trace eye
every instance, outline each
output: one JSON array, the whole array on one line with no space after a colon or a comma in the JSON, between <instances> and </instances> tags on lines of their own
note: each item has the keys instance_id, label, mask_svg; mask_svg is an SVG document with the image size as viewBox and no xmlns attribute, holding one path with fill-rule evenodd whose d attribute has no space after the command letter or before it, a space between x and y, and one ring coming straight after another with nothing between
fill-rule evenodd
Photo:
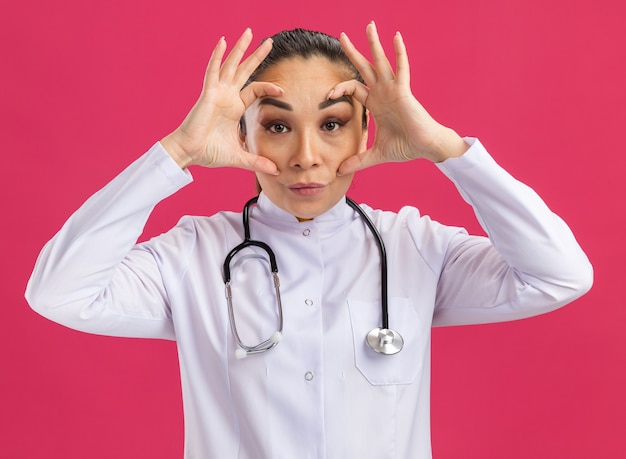
<instances>
[{"instance_id":1,"label":"eye","mask_svg":"<svg viewBox=\"0 0 626 459\"><path fill-rule=\"evenodd\" d=\"M275 133L279 133L277 134L288 132L289 128L285 125L280 123L269 124L271 125L267 126L268 131Z\"/></svg>"},{"instance_id":2,"label":"eye","mask_svg":"<svg viewBox=\"0 0 626 459\"><path fill-rule=\"evenodd\" d=\"M335 131L339 129L339 128L344 124L338 121L327 121L329 122L325 122L322 126L322 129L326 131Z\"/></svg>"}]
</instances>

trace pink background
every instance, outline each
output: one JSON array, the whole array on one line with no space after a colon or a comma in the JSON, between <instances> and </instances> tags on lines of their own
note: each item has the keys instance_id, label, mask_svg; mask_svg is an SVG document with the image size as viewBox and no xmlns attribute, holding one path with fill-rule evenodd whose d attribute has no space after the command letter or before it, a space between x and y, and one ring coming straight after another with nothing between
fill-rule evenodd
<instances>
[{"instance_id":1,"label":"pink background","mask_svg":"<svg viewBox=\"0 0 626 459\"><path fill-rule=\"evenodd\" d=\"M301 26L337 34L345 30L362 48L366 23L374 18L389 50L393 32L402 31L410 53L414 93L437 119L465 135L478 136L508 171L535 188L570 225L597 269L592 292L564 309L534 319L496 325L435 329L433 341L432 427L435 458L625 458L626 353L623 232L626 225L624 170L626 4L621 0L494 0L380 1L292 2L111 0L107 2L23 0L2 7L0 94L3 170L0 193L2 207L0 376L0 458L176 458L182 455L182 411L175 344L169 342L120 339L86 335L55 325L30 311L22 294L39 249L87 197L179 123L197 97L210 50L221 34L233 43L245 26L252 26L257 40L279 30ZM444 223L465 226L472 232L481 232L470 210L432 165L419 161L378 167L358 174L350 194L359 201L394 210L409 203ZM183 213L209 214L219 209L238 209L254 190L251 174L239 170L193 170L197 182L157 207L145 234L154 235L171 227Z\"/></svg>"}]
</instances>

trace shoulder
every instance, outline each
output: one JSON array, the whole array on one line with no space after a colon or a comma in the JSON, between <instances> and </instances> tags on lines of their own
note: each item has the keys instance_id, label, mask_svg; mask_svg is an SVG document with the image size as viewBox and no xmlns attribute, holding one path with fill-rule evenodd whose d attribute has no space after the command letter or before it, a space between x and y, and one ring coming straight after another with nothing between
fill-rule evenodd
<instances>
[{"instance_id":1,"label":"shoulder","mask_svg":"<svg viewBox=\"0 0 626 459\"><path fill-rule=\"evenodd\" d=\"M230 235L236 233L241 234L241 213L223 211L210 216L186 215L180 218L176 225L167 231L152 238L143 245L148 248L160 252L166 251L176 253L182 255L186 252L191 251L199 244L205 243L209 241L214 245L224 242L231 237Z\"/></svg>"},{"instance_id":2,"label":"shoulder","mask_svg":"<svg viewBox=\"0 0 626 459\"><path fill-rule=\"evenodd\" d=\"M397 212L374 209L366 205L361 205L383 237L385 244L398 250L406 250L412 247L416 249L429 263L434 265L439 264L446 255L451 245L460 238L469 238L465 229L460 227L445 225L420 212L418 208L411 206L404 206Z\"/></svg>"},{"instance_id":3,"label":"shoulder","mask_svg":"<svg viewBox=\"0 0 626 459\"><path fill-rule=\"evenodd\" d=\"M222 232L227 228L238 229L241 225L242 216L240 212L225 211L221 211L209 216L186 215L181 218L173 230L180 229L181 231L198 233L207 232Z\"/></svg>"},{"instance_id":4,"label":"shoulder","mask_svg":"<svg viewBox=\"0 0 626 459\"><path fill-rule=\"evenodd\" d=\"M359 204L381 232L406 231L421 232L419 231L434 232L438 232L442 231L455 233L462 229L457 227L449 226L443 224L433 219L428 215L422 214L418 208L413 206L403 206L398 212L379 209L375 209L366 204Z\"/></svg>"}]
</instances>

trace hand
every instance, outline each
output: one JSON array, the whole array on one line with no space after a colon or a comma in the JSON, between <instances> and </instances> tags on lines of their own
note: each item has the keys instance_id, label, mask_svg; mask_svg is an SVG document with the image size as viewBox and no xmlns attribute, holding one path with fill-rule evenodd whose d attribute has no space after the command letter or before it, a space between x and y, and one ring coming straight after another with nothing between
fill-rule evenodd
<instances>
[{"instance_id":1,"label":"hand","mask_svg":"<svg viewBox=\"0 0 626 459\"><path fill-rule=\"evenodd\" d=\"M248 28L241 36L230 53L222 64L222 60L227 46L224 37L220 38L208 63L201 95L181 125L173 132L161 140L162 145L180 166L201 165L207 167L236 167L271 174L277 174L277 166L270 160L244 151L238 128L240 119L247 108L259 97L266 95L279 96L283 90L272 83L254 82L242 89L249 76L270 51L272 46L271 40L265 40L244 62L240 62L252 39L252 32Z\"/></svg>"},{"instance_id":2,"label":"hand","mask_svg":"<svg viewBox=\"0 0 626 459\"><path fill-rule=\"evenodd\" d=\"M345 52L361 74L366 84L353 80L340 83L331 92L328 98L336 98L345 95L351 95L366 107L375 121L376 129L374 141L371 148L345 160L339 168L339 173L343 175L381 163L407 161L418 158L425 158L437 163L450 157L461 156L469 147L458 134L435 121L411 93L409 64L406 49L400 33L396 33L393 41L396 58L396 71L395 74L384 52L375 26L373 22L365 28L373 60L372 64L358 51L345 34L341 34L340 41Z\"/></svg>"}]
</instances>

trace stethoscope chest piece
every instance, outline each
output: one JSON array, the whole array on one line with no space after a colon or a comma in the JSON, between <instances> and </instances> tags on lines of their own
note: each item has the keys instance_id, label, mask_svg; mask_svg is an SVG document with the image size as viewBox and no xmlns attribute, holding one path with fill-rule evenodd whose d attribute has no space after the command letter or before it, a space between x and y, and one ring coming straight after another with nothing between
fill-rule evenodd
<instances>
[{"instance_id":1,"label":"stethoscope chest piece","mask_svg":"<svg viewBox=\"0 0 626 459\"><path fill-rule=\"evenodd\" d=\"M398 353L403 347L404 342L402 336L394 330L382 328L375 328L368 333L366 340L371 349L379 353L387 355L392 355Z\"/></svg>"}]
</instances>

